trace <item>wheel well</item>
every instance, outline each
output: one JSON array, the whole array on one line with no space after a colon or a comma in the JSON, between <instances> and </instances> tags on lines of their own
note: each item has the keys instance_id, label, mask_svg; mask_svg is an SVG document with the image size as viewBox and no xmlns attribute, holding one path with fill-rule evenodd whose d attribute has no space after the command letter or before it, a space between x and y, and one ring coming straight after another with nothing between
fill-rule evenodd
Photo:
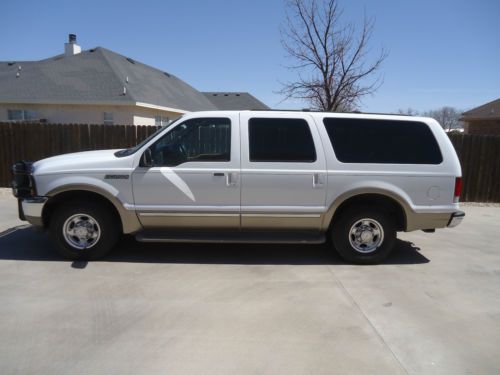
<instances>
[{"instance_id":1,"label":"wheel well","mask_svg":"<svg viewBox=\"0 0 500 375\"><path fill-rule=\"evenodd\" d=\"M386 212L393 218L396 225L396 231L404 231L406 227L406 215L402 206L394 199L384 195L378 194L361 194L350 198L345 201L336 209L331 222L332 224L345 211L355 206L357 207L364 208L369 207Z\"/></svg>"},{"instance_id":2,"label":"wheel well","mask_svg":"<svg viewBox=\"0 0 500 375\"><path fill-rule=\"evenodd\" d=\"M120 228L123 229L121 218L115 206L104 196L98 193L82 190L74 190L60 193L50 198L43 208L42 217L44 229L48 227L53 213L56 209L58 207L66 202L77 200L97 202L105 206L113 213L120 224Z\"/></svg>"}]
</instances>

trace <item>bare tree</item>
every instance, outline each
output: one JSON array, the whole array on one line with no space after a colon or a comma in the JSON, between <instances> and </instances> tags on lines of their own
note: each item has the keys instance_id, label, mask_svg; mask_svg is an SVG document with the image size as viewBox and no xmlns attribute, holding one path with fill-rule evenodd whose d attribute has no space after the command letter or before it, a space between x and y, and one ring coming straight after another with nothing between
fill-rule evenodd
<instances>
[{"instance_id":1,"label":"bare tree","mask_svg":"<svg viewBox=\"0 0 500 375\"><path fill-rule=\"evenodd\" d=\"M329 111L346 111L355 109L359 104L360 98L377 90L381 83L380 77L372 77L379 69L387 54L383 48L373 61L369 59L368 45L372 35L373 22L365 17L359 33L352 23L342 25L340 21L342 13L337 0L285 0L287 5L286 23L282 30L282 44L288 56L295 61L289 68L299 71L297 81L284 83L280 93L284 95L285 99L295 98L305 100L311 104L313 108Z\"/></svg>"},{"instance_id":2,"label":"bare tree","mask_svg":"<svg viewBox=\"0 0 500 375\"><path fill-rule=\"evenodd\" d=\"M419 114L420 113L416 110L410 107L406 109L400 109L396 112L399 114L411 116L418 116Z\"/></svg>"},{"instance_id":3,"label":"bare tree","mask_svg":"<svg viewBox=\"0 0 500 375\"><path fill-rule=\"evenodd\" d=\"M458 110L455 108L447 106L443 107L429 111L423 113L423 115L427 117L431 117L438 121L445 130L450 130L459 128L463 127L459 120L461 116L462 111Z\"/></svg>"}]
</instances>

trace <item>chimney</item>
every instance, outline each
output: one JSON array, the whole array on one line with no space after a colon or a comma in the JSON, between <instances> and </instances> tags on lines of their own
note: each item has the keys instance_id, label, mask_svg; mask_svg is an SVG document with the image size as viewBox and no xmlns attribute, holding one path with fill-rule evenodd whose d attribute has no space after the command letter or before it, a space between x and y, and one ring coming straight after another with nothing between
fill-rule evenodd
<instances>
[{"instance_id":1,"label":"chimney","mask_svg":"<svg viewBox=\"0 0 500 375\"><path fill-rule=\"evenodd\" d=\"M78 54L81 52L81 47L77 44L76 43L76 34L69 34L69 39L68 43L65 43L65 54L66 56L70 56Z\"/></svg>"}]
</instances>

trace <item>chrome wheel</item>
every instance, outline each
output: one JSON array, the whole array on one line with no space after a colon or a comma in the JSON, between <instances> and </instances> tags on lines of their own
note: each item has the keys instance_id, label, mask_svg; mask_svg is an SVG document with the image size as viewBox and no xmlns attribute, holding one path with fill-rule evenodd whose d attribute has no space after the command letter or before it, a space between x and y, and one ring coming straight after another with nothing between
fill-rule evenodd
<instances>
[{"instance_id":1,"label":"chrome wheel","mask_svg":"<svg viewBox=\"0 0 500 375\"><path fill-rule=\"evenodd\" d=\"M351 246L357 251L364 254L370 253L376 250L382 243L384 239L384 233L383 228L378 221L370 218L364 218L355 222L352 226L349 232L349 241Z\"/></svg>"},{"instance_id":2,"label":"chrome wheel","mask_svg":"<svg viewBox=\"0 0 500 375\"><path fill-rule=\"evenodd\" d=\"M87 249L92 247L99 241L101 234L101 230L97 221L90 215L80 213L73 215L66 220L63 226L63 234L64 238L69 245L79 250Z\"/></svg>"}]
</instances>

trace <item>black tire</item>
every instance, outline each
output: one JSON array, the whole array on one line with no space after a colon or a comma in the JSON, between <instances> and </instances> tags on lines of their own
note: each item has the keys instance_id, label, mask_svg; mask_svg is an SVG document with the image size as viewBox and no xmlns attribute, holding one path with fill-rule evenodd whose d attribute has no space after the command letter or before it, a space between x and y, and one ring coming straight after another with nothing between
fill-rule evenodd
<instances>
[{"instance_id":1,"label":"black tire","mask_svg":"<svg viewBox=\"0 0 500 375\"><path fill-rule=\"evenodd\" d=\"M341 213L340 217L335 220L332 227L331 236L334 247L342 258L347 262L359 264L375 264L379 263L387 257L393 249L396 241L396 226L392 217L388 214L375 208L365 209L361 207L354 207ZM368 219L374 229L379 224L382 230L378 236L382 241L371 251L369 247L365 249L358 249L350 243L355 241L356 236L351 233L351 228L358 223L363 219ZM372 234L375 243L378 241L377 236ZM361 247L365 244L357 245Z\"/></svg>"},{"instance_id":2,"label":"black tire","mask_svg":"<svg viewBox=\"0 0 500 375\"><path fill-rule=\"evenodd\" d=\"M49 235L57 251L64 257L71 260L95 260L103 257L112 249L118 240L120 233L118 220L115 215L108 206L93 202L73 201L65 202L57 208L51 216L49 227ZM78 213L83 219L78 222L85 222L85 217L87 217L87 222L99 236L96 240L91 239L92 243L88 244L88 247L79 249L71 244L71 239L66 239L64 233L65 222ZM78 237L68 235L69 238L74 237L73 243L77 242ZM92 224L97 222L97 226Z\"/></svg>"}]
</instances>

